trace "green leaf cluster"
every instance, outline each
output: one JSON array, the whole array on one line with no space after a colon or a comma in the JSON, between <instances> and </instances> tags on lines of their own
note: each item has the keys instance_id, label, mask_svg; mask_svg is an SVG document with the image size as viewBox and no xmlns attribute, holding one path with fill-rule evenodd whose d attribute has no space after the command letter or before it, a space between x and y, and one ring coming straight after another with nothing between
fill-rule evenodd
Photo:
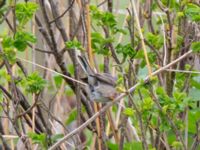
<instances>
[{"instance_id":1,"label":"green leaf cluster","mask_svg":"<svg viewBox=\"0 0 200 150\"><path fill-rule=\"evenodd\" d=\"M31 132L29 132L28 135L29 139L30 137L33 143L34 144L38 144L43 148L41 149L46 150L48 146L47 145L47 138L46 134L43 133L39 134Z\"/></svg>"},{"instance_id":2,"label":"green leaf cluster","mask_svg":"<svg viewBox=\"0 0 200 150\"><path fill-rule=\"evenodd\" d=\"M16 6L15 11L17 20L19 21L20 26L22 26L22 27L31 19L38 8L38 5L36 3L32 2L29 2L25 3L17 3Z\"/></svg>"},{"instance_id":3,"label":"green leaf cluster","mask_svg":"<svg viewBox=\"0 0 200 150\"><path fill-rule=\"evenodd\" d=\"M110 51L109 50L110 46L109 44L114 42L115 40L115 38L114 38L117 33L121 33L126 34L125 30L117 27L117 23L116 18L113 13L109 12L102 11L95 6L91 5L90 8L92 18L95 23L96 26L100 27L105 31L106 31L109 36L105 38L100 32L95 30L95 32L91 34L92 40L92 47L95 53L105 55L107 56L110 55Z\"/></svg>"},{"instance_id":4,"label":"green leaf cluster","mask_svg":"<svg viewBox=\"0 0 200 150\"><path fill-rule=\"evenodd\" d=\"M24 51L28 45L29 41L31 43L36 43L36 38L33 34L28 32L23 31L19 32L21 31L17 32L14 38L13 44L15 48L19 51Z\"/></svg>"},{"instance_id":5,"label":"green leaf cluster","mask_svg":"<svg viewBox=\"0 0 200 150\"><path fill-rule=\"evenodd\" d=\"M74 121L75 119L76 121L77 115L77 110L75 109L73 109L70 113L67 120L66 120L65 124L68 125Z\"/></svg>"},{"instance_id":6,"label":"green leaf cluster","mask_svg":"<svg viewBox=\"0 0 200 150\"><path fill-rule=\"evenodd\" d=\"M134 58L134 57L136 54L137 53L130 43L129 43L125 45L122 45L121 43L117 45L115 49L117 50L115 51L119 54L122 54L124 58L124 59L128 57L133 58Z\"/></svg>"},{"instance_id":7,"label":"green leaf cluster","mask_svg":"<svg viewBox=\"0 0 200 150\"><path fill-rule=\"evenodd\" d=\"M92 19L96 21L97 22L96 24L97 26L106 27L111 31L111 33L110 31L111 35L118 33L126 34L126 31L123 29L117 27L117 22L116 18L114 14L110 12L104 11L99 10L96 6L92 5L91 4L90 8Z\"/></svg>"},{"instance_id":8,"label":"green leaf cluster","mask_svg":"<svg viewBox=\"0 0 200 150\"><path fill-rule=\"evenodd\" d=\"M66 48L69 49L75 49L80 50L84 50L84 49L81 44L77 39L73 39L72 41L68 41L64 44L66 44Z\"/></svg>"},{"instance_id":9,"label":"green leaf cluster","mask_svg":"<svg viewBox=\"0 0 200 150\"><path fill-rule=\"evenodd\" d=\"M124 31L120 29L117 28L117 22L115 16L114 17L113 13L109 12L101 11L95 6L91 5L90 7L92 18L96 20L97 21L97 25L100 26L105 26L109 28L110 30L111 28L111 32L114 33L120 32L124 33Z\"/></svg>"},{"instance_id":10,"label":"green leaf cluster","mask_svg":"<svg viewBox=\"0 0 200 150\"><path fill-rule=\"evenodd\" d=\"M200 52L200 42L193 42L191 46L192 50L192 51L196 53L196 52Z\"/></svg>"},{"instance_id":11,"label":"green leaf cluster","mask_svg":"<svg viewBox=\"0 0 200 150\"><path fill-rule=\"evenodd\" d=\"M91 35L92 47L95 53L105 55L107 56L110 55L109 49L107 48L108 44L114 41L114 39L110 37L111 38L104 38L101 33L95 32L94 31Z\"/></svg>"},{"instance_id":12,"label":"green leaf cluster","mask_svg":"<svg viewBox=\"0 0 200 150\"><path fill-rule=\"evenodd\" d=\"M163 37L162 36L158 34L154 34L150 32L147 34L147 41L158 50L163 46Z\"/></svg>"},{"instance_id":13,"label":"green leaf cluster","mask_svg":"<svg viewBox=\"0 0 200 150\"><path fill-rule=\"evenodd\" d=\"M184 11L185 15L193 21L198 22L200 21L200 12L199 14L200 10L200 6L197 5L192 3L191 3L187 4L187 5Z\"/></svg>"},{"instance_id":14,"label":"green leaf cluster","mask_svg":"<svg viewBox=\"0 0 200 150\"><path fill-rule=\"evenodd\" d=\"M46 83L46 82L42 77L41 78L37 72L35 72L31 74L21 81L21 82L24 86L26 91L30 93L34 93L37 94L45 87Z\"/></svg>"},{"instance_id":15,"label":"green leaf cluster","mask_svg":"<svg viewBox=\"0 0 200 150\"><path fill-rule=\"evenodd\" d=\"M123 110L123 114L127 115L128 116L133 116L135 112L136 111L131 108L127 107Z\"/></svg>"},{"instance_id":16,"label":"green leaf cluster","mask_svg":"<svg viewBox=\"0 0 200 150\"><path fill-rule=\"evenodd\" d=\"M9 36L5 37L4 38L2 42L3 48L13 48L11 49L15 48L19 51L24 51L28 45L29 41L31 43L35 43L36 41L36 37L31 33L23 31L19 31L15 34L14 38L8 37Z\"/></svg>"}]
</instances>

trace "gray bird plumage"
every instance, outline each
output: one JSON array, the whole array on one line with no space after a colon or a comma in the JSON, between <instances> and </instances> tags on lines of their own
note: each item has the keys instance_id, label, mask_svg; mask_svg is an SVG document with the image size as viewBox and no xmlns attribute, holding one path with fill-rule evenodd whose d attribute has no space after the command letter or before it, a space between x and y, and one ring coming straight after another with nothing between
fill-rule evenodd
<instances>
[{"instance_id":1,"label":"gray bird plumage","mask_svg":"<svg viewBox=\"0 0 200 150\"><path fill-rule=\"evenodd\" d=\"M102 102L109 102L114 99L115 96L116 98L117 93L115 88L116 84L116 80L114 77L107 73L99 74L100 73L95 73L89 64L89 63L85 57L79 56L78 55L78 59L81 66L87 76L87 79L84 79L87 83L88 84L86 88L86 90L91 101Z\"/></svg>"}]
</instances>

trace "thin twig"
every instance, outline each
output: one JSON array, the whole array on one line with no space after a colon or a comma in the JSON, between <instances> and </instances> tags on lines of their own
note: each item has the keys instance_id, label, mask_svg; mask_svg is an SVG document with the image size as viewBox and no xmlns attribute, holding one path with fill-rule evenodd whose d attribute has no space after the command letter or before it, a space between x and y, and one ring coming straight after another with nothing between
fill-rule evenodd
<instances>
[{"instance_id":1,"label":"thin twig","mask_svg":"<svg viewBox=\"0 0 200 150\"><path fill-rule=\"evenodd\" d=\"M153 74L152 73L152 69L149 61L148 55L145 44L144 40L144 36L143 36L140 24L139 19L135 5L136 4L131 1L132 3L133 8L136 22L138 29L139 34L141 41L144 53L145 59L147 66L149 75Z\"/></svg>"},{"instance_id":2,"label":"thin twig","mask_svg":"<svg viewBox=\"0 0 200 150\"><path fill-rule=\"evenodd\" d=\"M194 74L200 74L200 72L198 71L194 71L184 70L170 69L165 69L166 71L173 72L185 73Z\"/></svg>"},{"instance_id":3,"label":"thin twig","mask_svg":"<svg viewBox=\"0 0 200 150\"><path fill-rule=\"evenodd\" d=\"M58 16L48 23L50 24L56 21L61 18L72 8L75 1L76 0L72 0L72 1L66 10L59 16Z\"/></svg>"},{"instance_id":4,"label":"thin twig","mask_svg":"<svg viewBox=\"0 0 200 150\"><path fill-rule=\"evenodd\" d=\"M28 60L18 57L17 57L19 60L32 64L41 68L49 71L57 74L63 77L78 83L82 85L87 86L87 84L83 82L77 80L71 77L65 75L56 71L49 68L43 66L36 63L34 63Z\"/></svg>"}]
</instances>

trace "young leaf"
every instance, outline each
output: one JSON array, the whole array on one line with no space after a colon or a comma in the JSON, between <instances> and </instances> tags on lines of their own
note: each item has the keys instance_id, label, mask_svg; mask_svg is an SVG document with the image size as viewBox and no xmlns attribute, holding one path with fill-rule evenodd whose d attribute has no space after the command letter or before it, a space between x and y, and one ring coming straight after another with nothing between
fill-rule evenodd
<instances>
[{"instance_id":1,"label":"young leaf","mask_svg":"<svg viewBox=\"0 0 200 150\"><path fill-rule=\"evenodd\" d=\"M199 22L200 20L200 7L198 5L191 3L189 3L185 9L185 11L184 11L186 16L190 18L191 18L192 22L193 21Z\"/></svg>"},{"instance_id":2,"label":"young leaf","mask_svg":"<svg viewBox=\"0 0 200 150\"><path fill-rule=\"evenodd\" d=\"M128 55L131 59L132 57L133 59L136 54L137 53L131 45L130 43L125 45L119 44L116 46L116 52L120 54L121 53L125 59Z\"/></svg>"},{"instance_id":3,"label":"young leaf","mask_svg":"<svg viewBox=\"0 0 200 150\"><path fill-rule=\"evenodd\" d=\"M70 113L68 118L65 124L68 125L74 121L77 117L77 110L75 109L73 109Z\"/></svg>"},{"instance_id":4,"label":"young leaf","mask_svg":"<svg viewBox=\"0 0 200 150\"><path fill-rule=\"evenodd\" d=\"M192 51L195 52L200 52L200 42L193 42L191 46L192 47Z\"/></svg>"},{"instance_id":5,"label":"young leaf","mask_svg":"<svg viewBox=\"0 0 200 150\"><path fill-rule=\"evenodd\" d=\"M81 44L77 39L74 39L71 41L66 42L66 48L71 49L84 50L84 49Z\"/></svg>"},{"instance_id":6,"label":"young leaf","mask_svg":"<svg viewBox=\"0 0 200 150\"><path fill-rule=\"evenodd\" d=\"M39 134L34 133L30 132L29 134L28 132L28 137L32 139L32 141L34 144L38 144L42 146L43 149L47 149L47 138L46 134L43 133Z\"/></svg>"},{"instance_id":7,"label":"young leaf","mask_svg":"<svg viewBox=\"0 0 200 150\"><path fill-rule=\"evenodd\" d=\"M11 64L14 64L16 61L16 50L15 52L14 48L4 48L4 52L5 56Z\"/></svg>"},{"instance_id":8,"label":"young leaf","mask_svg":"<svg viewBox=\"0 0 200 150\"><path fill-rule=\"evenodd\" d=\"M174 141L172 144L172 148L173 147L177 149L182 147L182 143L178 141Z\"/></svg>"},{"instance_id":9,"label":"young leaf","mask_svg":"<svg viewBox=\"0 0 200 150\"><path fill-rule=\"evenodd\" d=\"M110 143L112 142L107 142L108 149L111 150L119 150L119 148L118 144Z\"/></svg>"},{"instance_id":10,"label":"young leaf","mask_svg":"<svg viewBox=\"0 0 200 150\"><path fill-rule=\"evenodd\" d=\"M152 97L146 97L143 102L143 108L144 110L148 110L152 108L154 103L152 99L150 98Z\"/></svg>"},{"instance_id":11,"label":"young leaf","mask_svg":"<svg viewBox=\"0 0 200 150\"><path fill-rule=\"evenodd\" d=\"M109 51L106 47L107 44L113 42L113 39L111 38L105 38L102 36L103 35L97 32L93 32L91 35L92 43L92 47L97 54L107 55L107 56L109 55Z\"/></svg>"},{"instance_id":12,"label":"young leaf","mask_svg":"<svg viewBox=\"0 0 200 150\"><path fill-rule=\"evenodd\" d=\"M2 44L3 48L14 48L13 45L14 41L11 37L7 36L3 38Z\"/></svg>"},{"instance_id":13,"label":"young leaf","mask_svg":"<svg viewBox=\"0 0 200 150\"><path fill-rule=\"evenodd\" d=\"M28 77L23 80L22 79L22 84L26 85L25 86L26 91L32 93L36 93L36 94L40 92L44 87L46 83L46 82L42 77L38 76L40 75L36 72L33 73L28 76Z\"/></svg>"},{"instance_id":14,"label":"young leaf","mask_svg":"<svg viewBox=\"0 0 200 150\"><path fill-rule=\"evenodd\" d=\"M147 38L148 42L152 45L158 50L162 47L163 43L163 37L160 35L153 34L149 32L148 34L147 32Z\"/></svg>"},{"instance_id":15,"label":"young leaf","mask_svg":"<svg viewBox=\"0 0 200 150\"><path fill-rule=\"evenodd\" d=\"M136 141L132 142L126 143L124 145L124 150L135 150L133 149L138 150L142 150L143 148L142 147L142 143L140 142L134 142Z\"/></svg>"},{"instance_id":16,"label":"young leaf","mask_svg":"<svg viewBox=\"0 0 200 150\"><path fill-rule=\"evenodd\" d=\"M125 108L123 112L123 114L127 115L128 116L133 116L135 112L132 108Z\"/></svg>"},{"instance_id":17,"label":"young leaf","mask_svg":"<svg viewBox=\"0 0 200 150\"><path fill-rule=\"evenodd\" d=\"M32 2L28 2L26 3L17 3L16 6L15 11L17 20L18 20L21 26L24 26L33 16L33 15L36 11L38 7L38 5L36 3Z\"/></svg>"},{"instance_id":18,"label":"young leaf","mask_svg":"<svg viewBox=\"0 0 200 150\"><path fill-rule=\"evenodd\" d=\"M28 32L20 31L16 33L15 36L14 42L13 44L18 51L24 51L26 48L28 44L28 42L35 43L36 41L36 37L32 34Z\"/></svg>"},{"instance_id":19,"label":"young leaf","mask_svg":"<svg viewBox=\"0 0 200 150\"><path fill-rule=\"evenodd\" d=\"M56 75L52 78L54 78L54 82L55 82L57 88L59 88L61 86L63 79L63 77L59 75Z\"/></svg>"}]
</instances>

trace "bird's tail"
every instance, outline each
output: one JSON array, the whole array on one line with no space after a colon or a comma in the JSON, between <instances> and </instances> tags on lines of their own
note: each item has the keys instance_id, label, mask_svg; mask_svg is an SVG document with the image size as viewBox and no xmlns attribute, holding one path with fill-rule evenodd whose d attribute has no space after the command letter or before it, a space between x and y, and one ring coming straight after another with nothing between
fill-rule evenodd
<instances>
[{"instance_id":1,"label":"bird's tail","mask_svg":"<svg viewBox=\"0 0 200 150\"><path fill-rule=\"evenodd\" d=\"M85 57L79 55L78 58L79 63L84 71L87 75L93 75L94 73L94 72L89 64L89 63Z\"/></svg>"}]
</instances>

